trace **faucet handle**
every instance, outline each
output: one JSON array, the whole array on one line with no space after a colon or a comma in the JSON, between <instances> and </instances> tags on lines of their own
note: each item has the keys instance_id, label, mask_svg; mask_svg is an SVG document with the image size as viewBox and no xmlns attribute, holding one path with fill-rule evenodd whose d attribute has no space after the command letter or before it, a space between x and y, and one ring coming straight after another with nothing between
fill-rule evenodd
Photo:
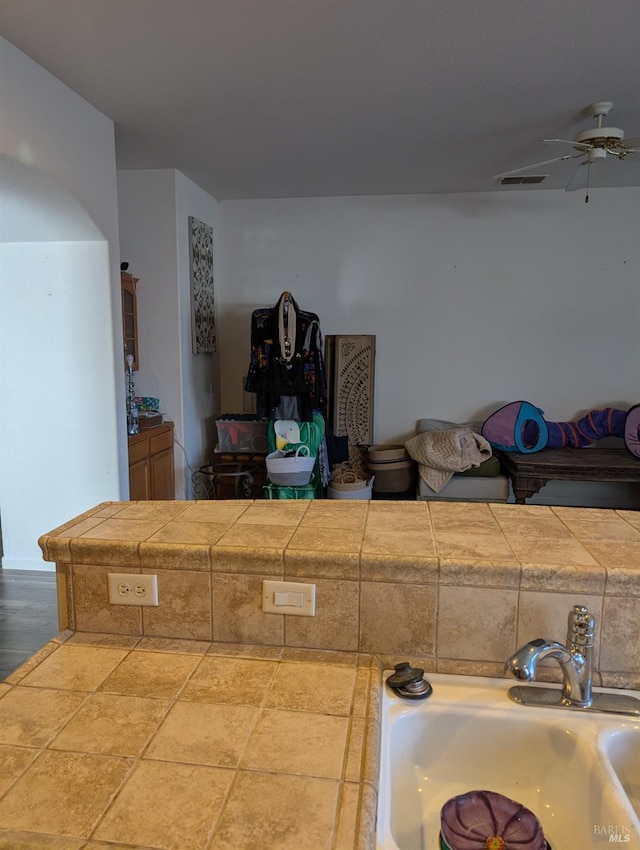
<instances>
[{"instance_id":1,"label":"faucet handle","mask_svg":"<svg viewBox=\"0 0 640 850\"><path fill-rule=\"evenodd\" d=\"M577 645L583 647L592 647L594 643L595 625L595 621L593 616L589 611L587 607L582 605L574 605L569 614L568 621L568 632L567 643Z\"/></svg>"}]
</instances>

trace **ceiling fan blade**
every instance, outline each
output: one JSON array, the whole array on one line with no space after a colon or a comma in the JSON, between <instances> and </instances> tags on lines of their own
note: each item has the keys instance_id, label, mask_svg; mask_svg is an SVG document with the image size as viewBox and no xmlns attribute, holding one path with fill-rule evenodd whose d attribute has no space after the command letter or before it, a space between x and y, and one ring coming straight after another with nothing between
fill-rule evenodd
<instances>
[{"instance_id":1,"label":"ceiling fan blade","mask_svg":"<svg viewBox=\"0 0 640 850\"><path fill-rule=\"evenodd\" d=\"M631 148L635 148L640 146L640 135L639 137L635 137L627 139L627 138L623 139L623 144Z\"/></svg>"},{"instance_id":2,"label":"ceiling fan blade","mask_svg":"<svg viewBox=\"0 0 640 850\"><path fill-rule=\"evenodd\" d=\"M540 139L537 141L544 143L551 143L568 144L576 148L586 151L593 148L593 145L588 143L579 143L574 140L558 139Z\"/></svg>"},{"instance_id":3,"label":"ceiling fan blade","mask_svg":"<svg viewBox=\"0 0 640 850\"><path fill-rule=\"evenodd\" d=\"M580 154L567 154L562 156L528 165L500 174L492 176L492 179L497 180L518 174L523 171L532 169L533 168L542 167L553 163L584 156L581 152Z\"/></svg>"}]
</instances>

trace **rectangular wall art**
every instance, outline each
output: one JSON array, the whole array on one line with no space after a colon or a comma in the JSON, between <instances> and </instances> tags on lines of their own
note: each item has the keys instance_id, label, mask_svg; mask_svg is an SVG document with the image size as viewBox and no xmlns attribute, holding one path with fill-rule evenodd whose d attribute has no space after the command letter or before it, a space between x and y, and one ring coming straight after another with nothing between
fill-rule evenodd
<instances>
[{"instance_id":1,"label":"rectangular wall art","mask_svg":"<svg viewBox=\"0 0 640 850\"><path fill-rule=\"evenodd\" d=\"M192 322L192 345L193 353L212 353L216 351L216 339L213 268L213 228L190 215L189 222L191 299Z\"/></svg>"}]
</instances>

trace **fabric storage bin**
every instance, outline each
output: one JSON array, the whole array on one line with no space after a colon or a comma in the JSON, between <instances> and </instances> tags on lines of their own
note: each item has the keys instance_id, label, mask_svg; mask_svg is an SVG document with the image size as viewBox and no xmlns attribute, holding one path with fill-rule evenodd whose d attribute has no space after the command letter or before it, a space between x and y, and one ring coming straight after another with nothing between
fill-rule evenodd
<instances>
[{"instance_id":1,"label":"fabric storage bin","mask_svg":"<svg viewBox=\"0 0 640 850\"><path fill-rule=\"evenodd\" d=\"M220 452L268 452L268 421L258 420L251 415L235 414L226 414L216 421L216 426L218 438L218 448Z\"/></svg>"},{"instance_id":2,"label":"fabric storage bin","mask_svg":"<svg viewBox=\"0 0 640 850\"><path fill-rule=\"evenodd\" d=\"M377 446L369 446L367 464L369 472L375 476L375 484L373 489L377 493L401 493L407 491L415 485L416 477L416 464L409 456L404 446L393 445L385 446L381 445Z\"/></svg>"},{"instance_id":3,"label":"fabric storage bin","mask_svg":"<svg viewBox=\"0 0 640 850\"><path fill-rule=\"evenodd\" d=\"M309 449L306 445L301 445L295 450L295 454L281 450L277 450L268 454L266 460L267 476L271 482L278 485L295 487L309 484L316 460L316 456L310 456Z\"/></svg>"},{"instance_id":4,"label":"fabric storage bin","mask_svg":"<svg viewBox=\"0 0 640 850\"><path fill-rule=\"evenodd\" d=\"M310 500L315 499L315 486L312 484L301 486L284 486L273 484L267 484L263 486L265 499L271 500L278 499L303 500L303 499Z\"/></svg>"}]
</instances>

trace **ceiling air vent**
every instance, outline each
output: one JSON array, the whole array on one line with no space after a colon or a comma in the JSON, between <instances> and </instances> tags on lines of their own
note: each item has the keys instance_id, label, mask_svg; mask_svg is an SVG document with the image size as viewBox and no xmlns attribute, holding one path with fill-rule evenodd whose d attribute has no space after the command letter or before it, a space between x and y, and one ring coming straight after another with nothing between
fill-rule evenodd
<instances>
[{"instance_id":1,"label":"ceiling air vent","mask_svg":"<svg viewBox=\"0 0 640 850\"><path fill-rule=\"evenodd\" d=\"M539 184L543 182L548 175L530 175L528 176L515 176L503 177L500 181L500 185L524 185Z\"/></svg>"}]
</instances>

